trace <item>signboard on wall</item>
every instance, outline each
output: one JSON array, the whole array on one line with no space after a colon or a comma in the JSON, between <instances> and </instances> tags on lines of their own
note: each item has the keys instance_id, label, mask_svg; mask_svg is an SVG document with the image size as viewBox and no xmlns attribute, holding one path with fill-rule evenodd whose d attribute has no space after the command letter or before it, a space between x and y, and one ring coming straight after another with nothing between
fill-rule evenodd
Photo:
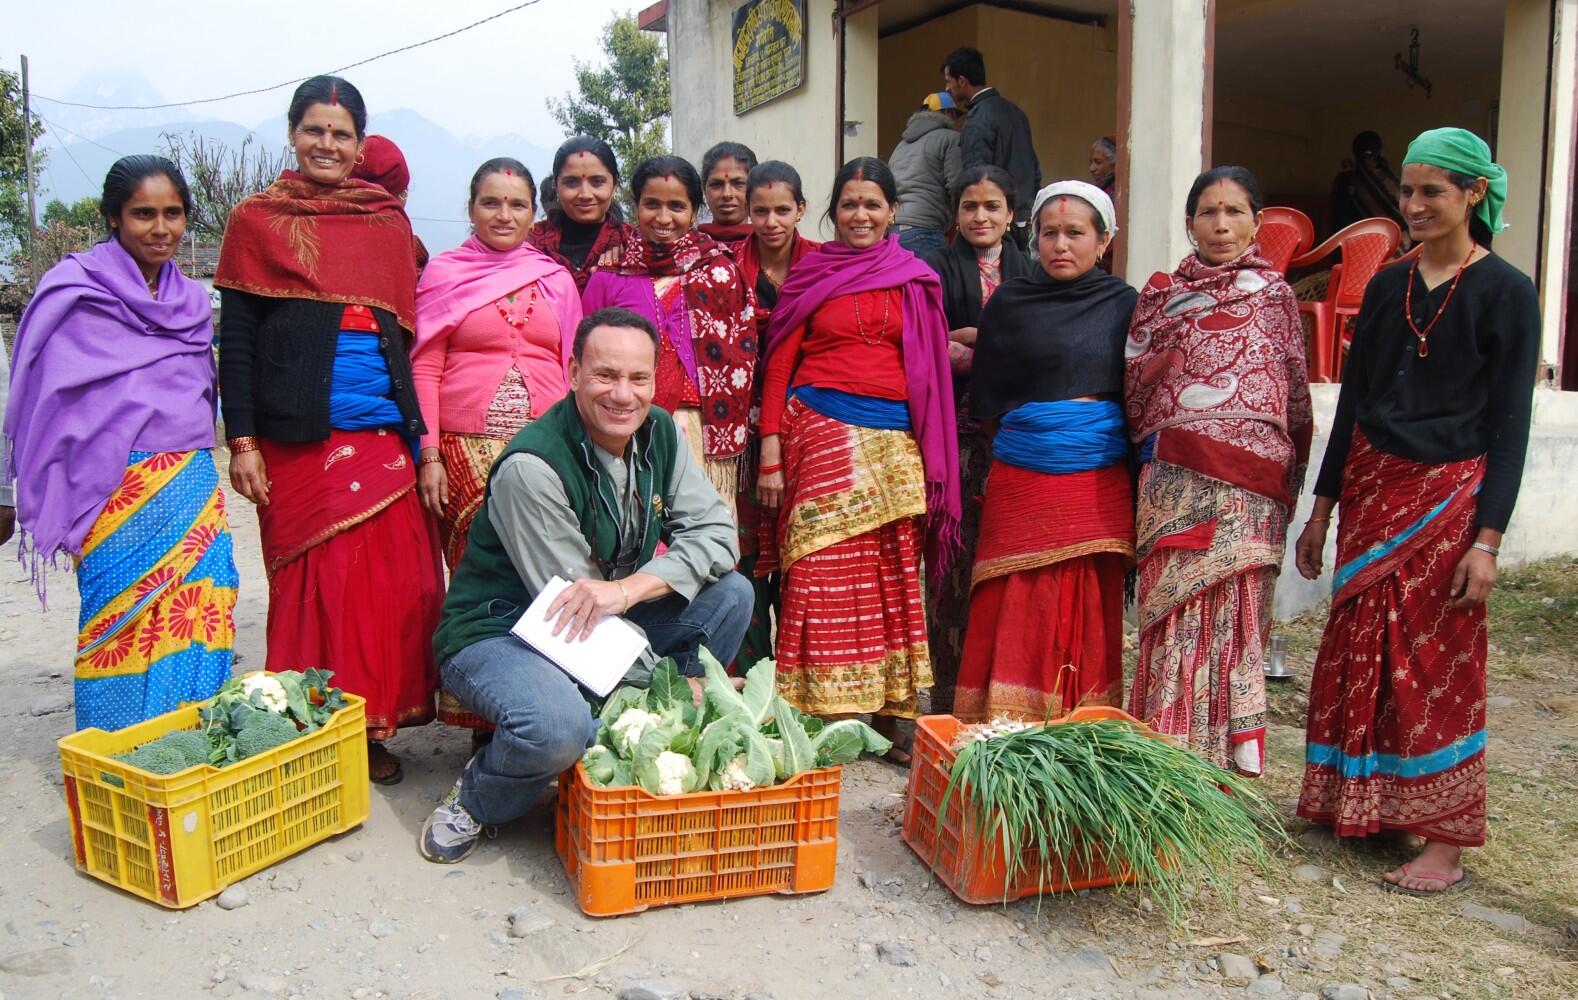
<instances>
[{"instance_id":1,"label":"signboard on wall","mask_svg":"<svg viewBox=\"0 0 1578 1000\"><path fill-rule=\"evenodd\" d=\"M751 0L733 11L732 17L733 111L739 115L799 88L805 81L806 47L805 0Z\"/></svg>"}]
</instances>

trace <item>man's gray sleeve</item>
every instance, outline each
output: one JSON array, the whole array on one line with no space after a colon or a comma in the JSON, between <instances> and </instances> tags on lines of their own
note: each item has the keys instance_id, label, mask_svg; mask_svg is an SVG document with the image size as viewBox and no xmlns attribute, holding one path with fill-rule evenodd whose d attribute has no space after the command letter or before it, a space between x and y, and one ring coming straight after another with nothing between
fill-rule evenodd
<instances>
[{"instance_id":1,"label":"man's gray sleeve","mask_svg":"<svg viewBox=\"0 0 1578 1000\"><path fill-rule=\"evenodd\" d=\"M672 505L665 520L670 537L667 550L637 570L657 576L688 601L694 599L704 585L714 582L733 569L739 558L738 529L726 505L685 444L681 441L671 482Z\"/></svg>"},{"instance_id":2,"label":"man's gray sleeve","mask_svg":"<svg viewBox=\"0 0 1578 1000\"><path fill-rule=\"evenodd\" d=\"M544 460L535 455L516 453L505 460L494 477L486 512L527 592L537 595L555 574L570 581L586 578L599 579L603 577L571 508L561 480Z\"/></svg>"}]
</instances>

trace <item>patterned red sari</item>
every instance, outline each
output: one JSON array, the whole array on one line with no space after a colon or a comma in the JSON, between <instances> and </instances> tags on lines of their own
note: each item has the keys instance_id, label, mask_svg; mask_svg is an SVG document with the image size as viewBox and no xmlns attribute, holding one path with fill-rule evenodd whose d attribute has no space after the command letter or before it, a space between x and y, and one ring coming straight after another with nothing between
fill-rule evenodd
<instances>
[{"instance_id":1,"label":"patterned red sari","mask_svg":"<svg viewBox=\"0 0 1578 1000\"><path fill-rule=\"evenodd\" d=\"M1339 836L1361 836L1385 829L1406 831L1458 846L1478 846L1485 842L1485 744L1487 621L1483 603L1459 610L1451 606L1451 576L1475 537L1476 496L1484 471L1484 457L1438 465L1422 464L1380 452L1357 429L1343 474L1333 602L1312 678L1306 740L1306 770L1297 814L1332 827Z\"/></svg>"}]
</instances>

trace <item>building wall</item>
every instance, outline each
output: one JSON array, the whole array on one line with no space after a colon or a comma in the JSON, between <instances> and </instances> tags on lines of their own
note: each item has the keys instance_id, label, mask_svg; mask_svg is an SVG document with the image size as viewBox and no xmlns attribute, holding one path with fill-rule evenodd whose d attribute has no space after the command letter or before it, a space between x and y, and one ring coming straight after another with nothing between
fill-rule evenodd
<instances>
[{"instance_id":1,"label":"building wall","mask_svg":"<svg viewBox=\"0 0 1578 1000\"><path fill-rule=\"evenodd\" d=\"M724 139L746 143L762 159L782 159L794 165L802 177L809 208L802 232L818 237L821 215L835 172L835 43L832 0L806 0L807 64L805 83L799 89L737 117L732 106L731 16L739 0L671 0L668 16L668 42L673 103L673 146L676 153L699 165L705 149ZM879 61L876 31L877 11L873 8L851 17L846 32L846 120L863 123L845 141L845 156L877 155L877 80Z\"/></svg>"},{"instance_id":2,"label":"building wall","mask_svg":"<svg viewBox=\"0 0 1578 1000\"><path fill-rule=\"evenodd\" d=\"M996 7L973 5L880 40L882 73L879 85L879 155L888 156L901 137L903 127L924 96L941 88L940 60L952 49L966 44L979 48L986 57L989 82L1022 108L1029 118L1044 181L1067 177L1085 178L1090 143L1096 137L1116 134L1117 73L1115 20L1103 28Z\"/></svg>"}]
</instances>

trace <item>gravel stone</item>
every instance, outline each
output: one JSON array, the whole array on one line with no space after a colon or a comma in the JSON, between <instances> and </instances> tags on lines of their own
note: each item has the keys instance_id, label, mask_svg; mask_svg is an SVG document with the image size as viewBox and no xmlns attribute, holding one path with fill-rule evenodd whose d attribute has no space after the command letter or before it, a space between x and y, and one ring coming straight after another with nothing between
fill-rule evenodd
<instances>
[{"instance_id":1,"label":"gravel stone","mask_svg":"<svg viewBox=\"0 0 1578 1000\"><path fill-rule=\"evenodd\" d=\"M1469 901L1462 901L1457 909L1462 915L1489 924L1509 933L1526 934L1533 930L1534 925L1521 915Z\"/></svg>"},{"instance_id":2,"label":"gravel stone","mask_svg":"<svg viewBox=\"0 0 1578 1000\"><path fill-rule=\"evenodd\" d=\"M1340 955L1346 939L1344 935L1329 931L1323 931L1316 935L1313 945L1313 951L1318 957L1326 959L1334 959Z\"/></svg>"},{"instance_id":3,"label":"gravel stone","mask_svg":"<svg viewBox=\"0 0 1578 1000\"><path fill-rule=\"evenodd\" d=\"M1343 984L1329 984L1321 989L1321 1000L1370 1000L1370 993L1366 988L1360 985L1349 983Z\"/></svg>"},{"instance_id":4,"label":"gravel stone","mask_svg":"<svg viewBox=\"0 0 1578 1000\"><path fill-rule=\"evenodd\" d=\"M383 939L392 936L396 931L395 924L389 918L379 917L371 921L368 926L368 931L375 939Z\"/></svg>"},{"instance_id":5,"label":"gravel stone","mask_svg":"<svg viewBox=\"0 0 1578 1000\"><path fill-rule=\"evenodd\" d=\"M663 983L651 982L639 982L630 985L620 990L617 996L619 1000L686 1000L686 995L684 991L679 991Z\"/></svg>"},{"instance_id":6,"label":"gravel stone","mask_svg":"<svg viewBox=\"0 0 1578 1000\"><path fill-rule=\"evenodd\" d=\"M1276 995L1282 993L1284 985L1280 979L1272 974L1256 978L1249 983L1246 989L1247 993L1257 995Z\"/></svg>"},{"instance_id":7,"label":"gravel stone","mask_svg":"<svg viewBox=\"0 0 1578 1000\"><path fill-rule=\"evenodd\" d=\"M522 905L510 910L507 918L509 923L508 935L512 938L525 938L548 930L555 926L555 921L532 906Z\"/></svg>"},{"instance_id":8,"label":"gravel stone","mask_svg":"<svg viewBox=\"0 0 1578 1000\"><path fill-rule=\"evenodd\" d=\"M1297 867L1294 871L1295 877L1301 880L1311 882L1329 882L1332 873L1327 869L1318 865L1310 864L1305 864Z\"/></svg>"},{"instance_id":9,"label":"gravel stone","mask_svg":"<svg viewBox=\"0 0 1578 1000\"><path fill-rule=\"evenodd\" d=\"M876 953L879 960L885 964L901 967L912 967L918 965L918 959L913 949L907 944L897 941L885 941L877 944Z\"/></svg>"},{"instance_id":10,"label":"gravel stone","mask_svg":"<svg viewBox=\"0 0 1578 1000\"><path fill-rule=\"evenodd\" d=\"M220 893L216 901L217 906L225 911L234 910L246 906L250 901L249 893L243 885L236 884L228 887Z\"/></svg>"},{"instance_id":11,"label":"gravel stone","mask_svg":"<svg viewBox=\"0 0 1578 1000\"><path fill-rule=\"evenodd\" d=\"M239 985L245 990L270 996L280 996L285 994L287 990L287 983L283 977L265 972L248 971L241 973L238 979Z\"/></svg>"},{"instance_id":12,"label":"gravel stone","mask_svg":"<svg viewBox=\"0 0 1578 1000\"><path fill-rule=\"evenodd\" d=\"M1252 958L1232 953L1218 953L1216 957L1217 965L1223 977L1231 979L1248 980L1253 980L1260 976L1259 968Z\"/></svg>"}]
</instances>

